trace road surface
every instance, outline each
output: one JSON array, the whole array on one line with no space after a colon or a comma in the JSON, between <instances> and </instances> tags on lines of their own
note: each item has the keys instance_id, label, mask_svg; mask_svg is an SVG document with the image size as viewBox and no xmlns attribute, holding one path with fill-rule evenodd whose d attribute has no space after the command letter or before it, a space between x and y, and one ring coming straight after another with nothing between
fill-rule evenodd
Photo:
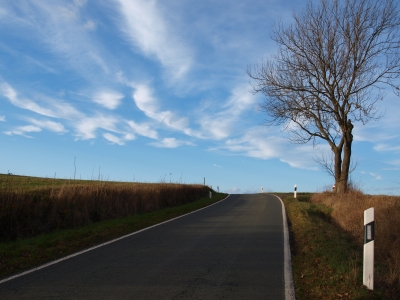
<instances>
[{"instance_id":1,"label":"road surface","mask_svg":"<svg viewBox=\"0 0 400 300\"><path fill-rule=\"evenodd\" d=\"M0 283L0 299L232 299L285 299L285 293L282 209L280 200L274 196L265 194L230 195L227 199L207 208L138 233L22 276Z\"/></svg>"}]
</instances>

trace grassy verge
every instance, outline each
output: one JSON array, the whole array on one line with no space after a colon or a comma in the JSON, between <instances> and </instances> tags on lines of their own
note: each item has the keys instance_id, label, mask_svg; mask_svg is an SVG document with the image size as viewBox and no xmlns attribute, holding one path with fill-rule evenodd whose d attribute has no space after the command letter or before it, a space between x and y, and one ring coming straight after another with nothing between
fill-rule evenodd
<instances>
[{"instance_id":1,"label":"grassy verge","mask_svg":"<svg viewBox=\"0 0 400 300\"><path fill-rule=\"evenodd\" d=\"M334 222L349 233L358 244L363 244L363 214L366 209L373 207L375 211L375 273L374 284L375 288L385 290L385 298L400 299L400 233L398 229L400 229L400 196L374 195L366 195L358 190L353 190L345 194L338 195L328 192L314 194L311 198L311 203L321 203L332 208L333 211L331 216Z\"/></svg>"},{"instance_id":2,"label":"grassy verge","mask_svg":"<svg viewBox=\"0 0 400 300\"><path fill-rule=\"evenodd\" d=\"M377 299L384 299L382 291L378 290L373 292L365 289L362 284L363 245L356 243L350 234L346 232L334 223L331 218L332 208L323 204L315 203L310 203L311 194L299 194L296 200L291 192L290 194L278 194L284 202L288 215L291 239L292 263L296 294L296 299Z\"/></svg>"},{"instance_id":3,"label":"grassy verge","mask_svg":"<svg viewBox=\"0 0 400 300\"><path fill-rule=\"evenodd\" d=\"M213 193L212 199L205 198L179 206L167 208L147 213L140 214L128 217L103 221L84 226L74 229L58 230L48 234L44 234L31 238L21 239L14 241L0 244L0 279L4 277L68 255L84 249L138 230L202 208L221 200L227 196L227 194L219 193Z\"/></svg>"}]
</instances>

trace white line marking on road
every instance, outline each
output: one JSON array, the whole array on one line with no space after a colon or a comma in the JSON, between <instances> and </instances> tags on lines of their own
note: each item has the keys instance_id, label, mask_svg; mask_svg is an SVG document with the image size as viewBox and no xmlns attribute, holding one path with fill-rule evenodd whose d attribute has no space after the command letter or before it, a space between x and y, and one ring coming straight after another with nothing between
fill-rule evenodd
<instances>
[{"instance_id":1,"label":"white line marking on road","mask_svg":"<svg viewBox=\"0 0 400 300\"><path fill-rule=\"evenodd\" d=\"M39 270L58 263L69 259L82 254L96 249L115 242L131 236L137 234L155 227L175 220L191 214L202 210L208 208L221 202L227 199L230 195L227 196L227 197L219 201L208 206L202 208L180 216L174 218L139 230L121 237L112 240L98 245L84 250L70 255L54 261L45 264L23 272L4 279L0 280L0 284L1 284L14 279L28 274Z\"/></svg>"},{"instance_id":2,"label":"white line marking on road","mask_svg":"<svg viewBox=\"0 0 400 300\"><path fill-rule=\"evenodd\" d=\"M274 195L276 197L281 201L282 208L282 212L284 231L284 269L285 291L285 300L295 300L295 294L293 278L291 259L291 255L289 239L289 233L287 224L287 220L285 207L283 201L278 196Z\"/></svg>"}]
</instances>

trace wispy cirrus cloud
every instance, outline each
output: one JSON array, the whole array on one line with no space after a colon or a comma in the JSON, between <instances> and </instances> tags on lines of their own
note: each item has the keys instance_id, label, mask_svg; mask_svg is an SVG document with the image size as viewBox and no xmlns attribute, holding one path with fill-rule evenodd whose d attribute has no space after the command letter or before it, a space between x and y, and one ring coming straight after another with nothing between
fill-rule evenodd
<instances>
[{"instance_id":1,"label":"wispy cirrus cloud","mask_svg":"<svg viewBox=\"0 0 400 300\"><path fill-rule=\"evenodd\" d=\"M372 177L377 180L382 180L382 176L373 172L369 172L361 171L361 174L368 175Z\"/></svg>"},{"instance_id":2,"label":"wispy cirrus cloud","mask_svg":"<svg viewBox=\"0 0 400 300\"><path fill-rule=\"evenodd\" d=\"M97 113L93 116L88 116L74 108L71 104L65 102L59 99L56 100L52 98L42 95L38 96L36 101L20 96L16 90L8 84L4 82L0 84L0 95L2 95L9 100L11 104L18 107L35 113L44 116L68 122L69 125L75 129L75 137L79 140L93 139L97 137L96 130L101 129L113 132L121 132L118 128L118 124L120 121L117 117L105 115ZM29 120L35 128L44 128L48 130L60 133L66 132L64 125L58 122L48 120L42 121L30 118ZM10 134L18 134L34 127L22 128L18 127L13 131L7 132Z\"/></svg>"},{"instance_id":3,"label":"wispy cirrus cloud","mask_svg":"<svg viewBox=\"0 0 400 300\"><path fill-rule=\"evenodd\" d=\"M400 159L397 159L393 160L386 162L390 165L394 166L396 168L392 168L389 170L400 170Z\"/></svg>"},{"instance_id":4,"label":"wispy cirrus cloud","mask_svg":"<svg viewBox=\"0 0 400 300\"><path fill-rule=\"evenodd\" d=\"M158 134L156 130L152 129L150 125L142 123L143 124L139 124L131 120L127 121L127 123L132 130L136 133L140 135L154 139L158 139Z\"/></svg>"},{"instance_id":5,"label":"wispy cirrus cloud","mask_svg":"<svg viewBox=\"0 0 400 300\"><path fill-rule=\"evenodd\" d=\"M231 139L227 139L223 144L216 147L211 147L210 151L219 151L266 160L271 159L277 159L288 164L292 167L313 170L318 170L313 159L314 150L312 145L292 145L288 143L287 139L277 135L272 130L268 132L258 127L254 127L247 130L245 134L237 138Z\"/></svg>"},{"instance_id":6,"label":"wispy cirrus cloud","mask_svg":"<svg viewBox=\"0 0 400 300\"><path fill-rule=\"evenodd\" d=\"M11 104L17 107L31 111L41 115L49 117L71 119L79 118L83 115L78 111L70 104L60 100L55 100L51 98L41 95L39 95L37 101L34 101L28 98L19 95L17 91L11 86L5 82L0 82L0 94L9 100ZM38 102L42 102L39 105Z\"/></svg>"},{"instance_id":7,"label":"wispy cirrus cloud","mask_svg":"<svg viewBox=\"0 0 400 300\"><path fill-rule=\"evenodd\" d=\"M96 93L95 93L92 98L93 102L97 103L106 108L112 110L116 109L120 104L122 99L124 98L124 95L118 92L114 91L100 91Z\"/></svg>"},{"instance_id":8,"label":"wispy cirrus cloud","mask_svg":"<svg viewBox=\"0 0 400 300\"><path fill-rule=\"evenodd\" d=\"M392 145L384 143L380 143L375 146L372 148L376 151L383 152L390 152L394 151L395 152L400 151L400 145Z\"/></svg>"},{"instance_id":9,"label":"wispy cirrus cloud","mask_svg":"<svg viewBox=\"0 0 400 300\"><path fill-rule=\"evenodd\" d=\"M31 136L27 135L27 133L35 132L39 132L43 130L37 126L31 125L27 125L25 126L19 126L15 128L12 130L4 132L5 134L10 135L20 135L29 138L34 138Z\"/></svg>"},{"instance_id":10,"label":"wispy cirrus cloud","mask_svg":"<svg viewBox=\"0 0 400 300\"><path fill-rule=\"evenodd\" d=\"M134 140L135 139L134 135L131 134L127 134L122 137L119 137L110 133L104 133L103 136L104 138L113 144L117 144L122 146L123 145L127 142L126 141Z\"/></svg>"},{"instance_id":11,"label":"wispy cirrus cloud","mask_svg":"<svg viewBox=\"0 0 400 300\"><path fill-rule=\"evenodd\" d=\"M192 55L190 49L182 40L177 32L167 20L163 14L157 1L153 0L115 0L119 5L119 10L123 20L120 24L120 29L131 43L148 57L157 59L164 67L167 71L168 77L174 80L182 78L189 70L192 64Z\"/></svg>"},{"instance_id":12,"label":"wispy cirrus cloud","mask_svg":"<svg viewBox=\"0 0 400 300\"><path fill-rule=\"evenodd\" d=\"M254 107L255 101L255 97L249 93L247 85L242 84L233 88L231 95L228 99L217 112L211 110L216 106L215 103L211 102L200 113L201 116L199 120L200 125L204 134L205 135L214 139L220 140L229 137L232 132L238 124L237 120L241 117L242 113L250 108Z\"/></svg>"},{"instance_id":13,"label":"wispy cirrus cloud","mask_svg":"<svg viewBox=\"0 0 400 300\"><path fill-rule=\"evenodd\" d=\"M96 22L86 17L82 13L85 9L87 1L62 1L32 0L32 1L20 3L11 3L4 4L3 8L7 13L7 17L0 21L5 26L10 26L20 36L28 39L39 48L48 55L47 61L50 61L60 69L70 69L74 70L81 76L92 82L94 78L99 78L98 74L106 74L111 71L107 62L111 58L107 54L102 46L90 33L97 29ZM24 56L27 59L50 72L55 73L55 67L49 67L40 59Z\"/></svg>"},{"instance_id":14,"label":"wispy cirrus cloud","mask_svg":"<svg viewBox=\"0 0 400 300\"><path fill-rule=\"evenodd\" d=\"M190 146L194 146L196 145L191 142L190 142L178 140L175 138L165 138L161 140L156 142L150 143L152 145L161 148L175 148L184 145Z\"/></svg>"},{"instance_id":15,"label":"wispy cirrus cloud","mask_svg":"<svg viewBox=\"0 0 400 300\"><path fill-rule=\"evenodd\" d=\"M0 115L0 120L1 122L5 122L6 119L4 115Z\"/></svg>"},{"instance_id":16,"label":"wispy cirrus cloud","mask_svg":"<svg viewBox=\"0 0 400 300\"><path fill-rule=\"evenodd\" d=\"M85 140L89 139L93 139L97 137L96 132L98 129L102 129L113 132L118 133L119 131L117 125L119 121L116 117L99 114L91 117L85 117L80 120L76 120L76 124L74 125L76 129L76 133L77 139Z\"/></svg>"},{"instance_id":17,"label":"wispy cirrus cloud","mask_svg":"<svg viewBox=\"0 0 400 300\"><path fill-rule=\"evenodd\" d=\"M64 126L60 123L49 120L38 120L30 118L26 120L32 124L28 125L22 126L17 126L13 129L5 132L5 134L10 135L20 135L25 137L32 138L32 136L27 135L27 133L40 132L44 129L50 131L55 132L61 134L66 133L67 131Z\"/></svg>"},{"instance_id":18,"label":"wispy cirrus cloud","mask_svg":"<svg viewBox=\"0 0 400 300\"><path fill-rule=\"evenodd\" d=\"M173 129L181 131L188 135L193 135L192 130L188 127L189 123L188 118L178 116L170 110L162 110L159 106L157 99L154 97L153 92L148 85L141 84L134 85L135 90L133 94L133 99L137 107L144 112L144 114L150 118L159 122Z\"/></svg>"},{"instance_id":19,"label":"wispy cirrus cloud","mask_svg":"<svg viewBox=\"0 0 400 300\"><path fill-rule=\"evenodd\" d=\"M49 120L39 120L31 118L29 118L28 121L34 125L42 129L46 129L46 130L62 134L67 132L69 130L66 130L63 124Z\"/></svg>"}]
</instances>

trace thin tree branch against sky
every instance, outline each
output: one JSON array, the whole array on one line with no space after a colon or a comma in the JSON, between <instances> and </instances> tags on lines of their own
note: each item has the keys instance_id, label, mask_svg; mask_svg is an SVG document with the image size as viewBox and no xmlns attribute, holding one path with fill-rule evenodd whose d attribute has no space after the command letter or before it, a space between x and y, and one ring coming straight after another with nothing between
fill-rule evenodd
<instances>
[{"instance_id":1,"label":"thin tree branch against sky","mask_svg":"<svg viewBox=\"0 0 400 300\"><path fill-rule=\"evenodd\" d=\"M247 65L275 53L278 48L269 36L274 24L291 24L293 11L299 12L306 7L306 1L251 0L245 1L214 0L198 1L181 0L161 1L152 0L70 1L31 0L22 2L4 1L0 2L0 172L35 176L92 179L101 176L110 180L131 181L158 181L169 173L173 182L202 183L205 176L207 183L223 191L241 193L267 191L291 191L296 183L299 191L315 191L330 188L334 181L313 161L314 151L312 145L290 144L278 127L263 128L264 114L257 109L262 95L252 95L246 70ZM353 149L359 165L351 177L368 193L400 194L400 186L394 183L400 172L400 135L398 121L400 102L391 90L385 90L385 100L377 102L384 117L378 122L373 121L353 129ZM319 150L330 150L325 145L319 144Z\"/></svg>"}]
</instances>

